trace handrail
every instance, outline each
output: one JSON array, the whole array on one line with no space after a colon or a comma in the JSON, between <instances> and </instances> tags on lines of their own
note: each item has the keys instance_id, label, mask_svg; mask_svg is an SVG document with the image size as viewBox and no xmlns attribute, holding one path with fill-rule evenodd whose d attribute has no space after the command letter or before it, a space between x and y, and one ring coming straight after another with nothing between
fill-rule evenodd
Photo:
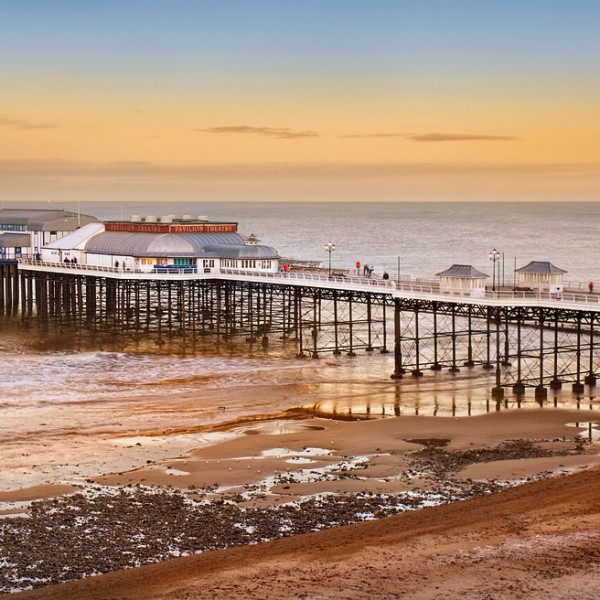
<instances>
[{"instance_id":1,"label":"handrail","mask_svg":"<svg viewBox=\"0 0 600 600\"><path fill-rule=\"evenodd\" d=\"M90 265L68 262L58 262L44 261L27 258L21 258L18 262L32 265L36 265L70 270L79 270L109 273L124 273L141 274L145 273L164 274L187 274L198 273L199 269L196 265L169 266L154 268L150 271L125 267L119 267L95 265Z\"/></svg>"},{"instance_id":2,"label":"handrail","mask_svg":"<svg viewBox=\"0 0 600 600\"><path fill-rule=\"evenodd\" d=\"M252 271L229 268L216 269L206 272L196 266L164 267L150 271L130 268L89 265L76 263L40 261L27 257L21 257L18 263L50 268L122 275L191 275L195 278L204 279L226 276L286 282L313 282L324 286L344 289L379 290L391 294L395 292L433 296L444 298L460 298L489 303L519 301L528 304L536 304L540 302L559 302L563 304L586 305L600 305L600 294L570 289L554 292L535 290L488 290L477 296L461 289L449 290L441 290L438 282L430 280L402 278L398 280L356 275L329 275L306 271Z\"/></svg>"}]
</instances>

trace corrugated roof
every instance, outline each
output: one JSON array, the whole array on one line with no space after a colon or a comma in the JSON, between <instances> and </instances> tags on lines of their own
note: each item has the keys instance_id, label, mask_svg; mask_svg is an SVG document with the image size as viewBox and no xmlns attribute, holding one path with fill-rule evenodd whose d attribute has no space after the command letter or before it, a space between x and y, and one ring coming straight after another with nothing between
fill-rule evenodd
<instances>
[{"instance_id":1,"label":"corrugated roof","mask_svg":"<svg viewBox=\"0 0 600 600\"><path fill-rule=\"evenodd\" d=\"M475 279L486 278L490 276L476 269L470 265L466 265L454 264L448 269L442 272L436 274L437 277L450 277L470 279Z\"/></svg>"},{"instance_id":2,"label":"corrugated roof","mask_svg":"<svg viewBox=\"0 0 600 600\"><path fill-rule=\"evenodd\" d=\"M255 260L278 259L279 255L275 249L271 247L256 245L230 246L232 245L209 245L204 248L205 252L210 253L216 257L228 259L246 259Z\"/></svg>"},{"instance_id":3,"label":"corrugated roof","mask_svg":"<svg viewBox=\"0 0 600 600\"><path fill-rule=\"evenodd\" d=\"M551 263L547 261L532 261L524 266L516 270L516 272L523 273L553 274L567 273L568 272L555 266Z\"/></svg>"},{"instance_id":4,"label":"corrugated roof","mask_svg":"<svg viewBox=\"0 0 600 600\"><path fill-rule=\"evenodd\" d=\"M237 246L245 244L243 237L237 233L213 233L179 234L170 233L164 234L120 232L102 232L89 240L84 247L87 252L102 254L112 254L139 257L191 257L203 255L205 247L209 245L232 245Z\"/></svg>"},{"instance_id":5,"label":"corrugated roof","mask_svg":"<svg viewBox=\"0 0 600 600\"><path fill-rule=\"evenodd\" d=\"M31 237L29 234L19 233L4 233L0 235L0 247L5 248L27 247L31 247Z\"/></svg>"},{"instance_id":6,"label":"corrugated roof","mask_svg":"<svg viewBox=\"0 0 600 600\"><path fill-rule=\"evenodd\" d=\"M78 214L70 211L58 210L32 209L0 209L0 223L7 225L15 225L24 226L30 231L66 231L73 230L82 225L92 222L97 222L96 218L90 215Z\"/></svg>"}]
</instances>

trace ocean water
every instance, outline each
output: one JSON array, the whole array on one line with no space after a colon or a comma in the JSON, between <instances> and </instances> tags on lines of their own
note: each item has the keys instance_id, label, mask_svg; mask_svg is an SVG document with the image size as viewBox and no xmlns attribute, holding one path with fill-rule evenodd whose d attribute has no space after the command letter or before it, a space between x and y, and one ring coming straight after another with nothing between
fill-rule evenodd
<instances>
[{"instance_id":1,"label":"ocean water","mask_svg":"<svg viewBox=\"0 0 600 600\"><path fill-rule=\"evenodd\" d=\"M331 263L338 268L353 268L357 261L374 266L377 272L397 273L399 261L402 276L429 278L453 264L470 264L492 276L492 264L487 256L494 247L503 255L497 266L497 274L510 286L515 265L519 268L532 260L549 261L567 271L565 280L579 282L600 281L600 203L580 202L536 203L529 202L493 203L410 203L245 203L106 203L80 204L80 210L103 219L128 218L133 214L181 214L206 215L212 220L235 220L243 234L255 233L263 244L275 247L282 256L326 262L328 257L323 245L330 240L336 244ZM59 207L77 211L76 205L67 203Z\"/></svg>"},{"instance_id":2,"label":"ocean water","mask_svg":"<svg viewBox=\"0 0 600 600\"><path fill-rule=\"evenodd\" d=\"M492 375L477 369L461 371L458 375L429 373L421 379L406 378L397 384L388 377L393 370L393 354L365 353L354 358L325 356L318 360L297 360L293 343L274 340L267 349L242 343L215 348L210 342L185 353L149 343L127 348L118 341L44 330L5 317L0 324L0 490L46 482L81 480L106 469L133 468L158 457L175 456L207 441L212 427L263 416L286 418L286 411L304 407L324 415L366 417L414 414L448 417L474 415L497 410L539 409L532 397L518 402L509 396L501 406L491 401ZM338 268L352 268L357 260L396 275L399 263L401 277L430 278L453 263L470 264L492 275L488 252L494 247L503 254L498 277L510 285L515 259L518 267L532 260L548 260L567 271L566 280L585 283L600 279L599 247L600 203L499 204L445 203L284 204L256 203L199 204L191 203L114 204L108 203L82 204L80 210L103 219L127 218L132 214L204 214L212 220L235 220L243 234L255 233L263 244L275 247L282 256L327 262L326 241L336 243L331 263ZM574 399L568 390L548 398L548 406L597 408L596 398ZM52 208L78 209L68 204ZM45 203L27 206L49 208Z\"/></svg>"}]
</instances>

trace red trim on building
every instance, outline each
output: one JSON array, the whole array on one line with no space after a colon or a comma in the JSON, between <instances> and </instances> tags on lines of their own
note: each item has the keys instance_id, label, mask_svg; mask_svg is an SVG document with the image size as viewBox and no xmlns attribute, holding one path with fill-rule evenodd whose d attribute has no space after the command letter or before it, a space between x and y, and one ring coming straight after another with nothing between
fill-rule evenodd
<instances>
[{"instance_id":1,"label":"red trim on building","mask_svg":"<svg viewBox=\"0 0 600 600\"><path fill-rule=\"evenodd\" d=\"M237 223L216 223L194 224L163 224L127 222L114 222L112 223L105 223L105 231L149 233L212 233L237 232Z\"/></svg>"}]
</instances>

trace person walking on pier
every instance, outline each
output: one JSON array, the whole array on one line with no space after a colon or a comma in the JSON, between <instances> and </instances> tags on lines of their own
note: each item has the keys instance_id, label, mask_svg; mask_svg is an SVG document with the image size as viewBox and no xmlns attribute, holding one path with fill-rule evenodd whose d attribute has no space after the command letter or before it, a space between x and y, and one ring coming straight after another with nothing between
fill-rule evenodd
<instances>
[{"instance_id":1,"label":"person walking on pier","mask_svg":"<svg viewBox=\"0 0 600 600\"><path fill-rule=\"evenodd\" d=\"M593 293L594 284L591 280L588 285L589 292L590 294Z\"/></svg>"},{"instance_id":2,"label":"person walking on pier","mask_svg":"<svg viewBox=\"0 0 600 600\"><path fill-rule=\"evenodd\" d=\"M387 271L384 271L383 275L383 279L385 280L389 280L389 273L388 275Z\"/></svg>"}]
</instances>

